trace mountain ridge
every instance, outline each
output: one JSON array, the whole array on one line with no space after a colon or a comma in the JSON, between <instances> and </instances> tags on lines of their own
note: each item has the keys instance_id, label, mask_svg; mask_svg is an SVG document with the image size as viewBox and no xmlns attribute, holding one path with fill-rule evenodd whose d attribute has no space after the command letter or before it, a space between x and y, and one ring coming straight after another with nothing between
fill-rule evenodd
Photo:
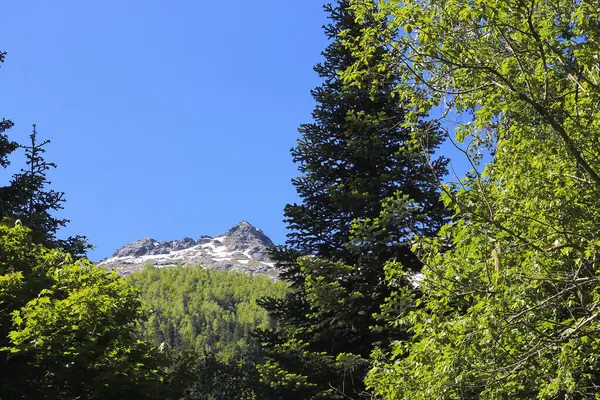
<instances>
[{"instance_id":1,"label":"mountain ridge","mask_svg":"<svg viewBox=\"0 0 600 400\"><path fill-rule=\"evenodd\" d=\"M159 241L148 237L140 239L125 245L114 252L112 256L99 262L99 265L115 270L122 276L141 270L146 263L159 267L200 265L205 268L221 270L230 270L243 273L268 275L272 277L278 276L266 250L274 245L270 238L262 231L246 221L241 221L226 232L214 237L203 235L196 239L188 237L178 240Z\"/></svg>"}]
</instances>

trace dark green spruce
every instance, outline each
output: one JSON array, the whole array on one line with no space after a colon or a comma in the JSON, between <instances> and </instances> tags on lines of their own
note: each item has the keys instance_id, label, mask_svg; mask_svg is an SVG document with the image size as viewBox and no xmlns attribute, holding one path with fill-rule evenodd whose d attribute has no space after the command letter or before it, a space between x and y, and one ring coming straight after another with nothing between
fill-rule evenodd
<instances>
[{"instance_id":1,"label":"dark green spruce","mask_svg":"<svg viewBox=\"0 0 600 400\"><path fill-rule=\"evenodd\" d=\"M34 241L47 247L54 248L82 257L90 247L87 243L87 239L83 236L75 236L64 239L57 238L57 233L59 229L66 226L70 220L56 217L55 213L63 209L65 200L63 192L59 192L50 188L51 183L48 179L47 174L49 170L56 168L56 164L46 160L44 156L49 140L39 141L35 124L30 135L30 141L28 145L21 145L11 144L5 136L0 138L0 146L6 140L8 144L7 150L19 148L24 151L26 159L25 167L18 173L14 175L8 185L0 187L0 217L9 219L13 221L20 220L22 224L31 229ZM9 121L3 120L3 128L13 126Z\"/></svg>"},{"instance_id":2,"label":"dark green spruce","mask_svg":"<svg viewBox=\"0 0 600 400\"><path fill-rule=\"evenodd\" d=\"M259 330L256 335L268 360L258 367L263 380L272 388L272 398L299 399L323 398L338 399L367 397L363 381L370 352L376 346L385 346L392 340L405 337L405 332L385 326L376 316L392 291L385 281L384 264L391 259L418 273L422 264L409 248L413 235L428 236L434 234L449 217L439 201L436 178L446 174L446 159L430 160L443 138L437 126L423 121L420 128L429 133L425 136L426 148L415 143L409 130L402 127L406 111L392 95L395 79L380 84L374 93L367 84L362 88L345 86L338 74L355 62L353 55L344 47L340 33L345 32L346 37L359 37L364 26L356 22L348 6L349 1L340 0L324 7L331 21L324 29L330 42L323 54L325 60L314 68L324 82L311 92L317 104L313 114L313 122L299 127L300 137L292 153L302 175L292 181L301 200L300 204L288 204L285 209L285 221L290 231L286 245L273 249L273 255L283 278L291 283L293 290L285 299L266 298L262 303L277 323L278 328ZM381 47L372 61L375 66L386 50Z\"/></svg>"}]
</instances>

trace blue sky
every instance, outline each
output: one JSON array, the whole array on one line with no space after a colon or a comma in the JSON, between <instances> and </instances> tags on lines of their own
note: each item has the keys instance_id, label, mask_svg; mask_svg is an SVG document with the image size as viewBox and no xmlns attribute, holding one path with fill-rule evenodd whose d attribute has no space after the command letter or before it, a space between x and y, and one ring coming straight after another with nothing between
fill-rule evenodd
<instances>
[{"instance_id":1,"label":"blue sky","mask_svg":"<svg viewBox=\"0 0 600 400\"><path fill-rule=\"evenodd\" d=\"M162 240L220 234L241 220L248 220L281 244L286 237L282 217L284 204L297 199L290 180L297 173L288 150L294 145L299 124L309 121L313 103L309 90L320 83L312 69L327 43L320 26L326 21L321 0L194 1L110 0L91 2L69 0L21 0L1 3L0 49L9 52L0 72L0 117L11 118L16 125L9 133L12 139L26 141L32 123L36 123L41 137L52 139L46 158L59 164L50 176L55 189L65 191L67 200L64 215L73 221L62 234L85 234L97 248L89 256L95 260L106 257L119 247L144 236Z\"/></svg>"}]
</instances>

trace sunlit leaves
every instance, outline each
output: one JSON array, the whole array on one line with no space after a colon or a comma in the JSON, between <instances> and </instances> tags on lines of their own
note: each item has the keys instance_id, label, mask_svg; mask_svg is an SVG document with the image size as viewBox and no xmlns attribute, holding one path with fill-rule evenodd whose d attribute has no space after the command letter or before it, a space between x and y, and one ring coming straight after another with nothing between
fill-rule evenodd
<instances>
[{"instance_id":1,"label":"sunlit leaves","mask_svg":"<svg viewBox=\"0 0 600 400\"><path fill-rule=\"evenodd\" d=\"M2 333L0 340L0 360L6 368L0 383L2 395L16 395L34 398L44 398L49 394L68 397L103 398L137 392L139 398L161 398L164 393L160 387L165 373L162 356L154 349L136 338L135 324L142 315L139 293L116 275L86 260L74 262L71 257L55 250L50 251L32 243L30 230L22 226L10 227L2 225L0 229L0 268L4 272L0 277L0 326Z\"/></svg>"},{"instance_id":2,"label":"sunlit leaves","mask_svg":"<svg viewBox=\"0 0 600 400\"><path fill-rule=\"evenodd\" d=\"M535 2L446 0L435 2L417 0L372 2L355 0L354 5L360 18L382 22L379 27L365 29L360 41L346 42L359 56L369 60L373 47L383 43L395 52L383 70L403 75L396 88L400 97L411 102L413 115L441 104L441 121L466 149L464 153L476 168L460 181L444 185L443 202L455 210L455 221L441 230L436 240L419 240L416 244L425 265L422 272L420 308L406 308L407 293L397 292L384 311L391 323L412 327L412 340L396 344L392 355L377 352L368 382L382 397L410 399L453 398L503 399L508 398L593 398L598 384L597 351L600 342L598 260L600 141L599 127L600 81L597 4L590 1ZM371 73L357 63L344 73L348 84L362 83ZM388 264L388 280L398 276L396 264ZM487 165L479 155L487 151L494 157ZM461 115L457 124L447 120L448 115Z\"/></svg>"}]
</instances>

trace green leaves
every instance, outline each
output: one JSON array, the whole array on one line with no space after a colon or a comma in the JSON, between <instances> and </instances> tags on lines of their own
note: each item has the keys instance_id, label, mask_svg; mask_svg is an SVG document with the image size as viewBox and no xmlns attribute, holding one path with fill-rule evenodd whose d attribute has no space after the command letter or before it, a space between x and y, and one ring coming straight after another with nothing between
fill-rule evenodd
<instances>
[{"instance_id":1,"label":"green leaves","mask_svg":"<svg viewBox=\"0 0 600 400\"><path fill-rule=\"evenodd\" d=\"M213 354L217 361L227 363L244 360L250 363L257 361L257 350L251 339L251 332L258 328L266 329L272 326L267 311L258 306L258 300L265 296L283 298L288 291L288 285L283 282L272 282L268 277L260 275L251 276L229 271L208 270L198 266L182 268L157 268L149 267L127 277L127 281L141 292L141 298L147 311L148 318L140 322L140 332L144 339L157 346L163 343L179 352L191 351L200 354L207 352Z\"/></svg>"},{"instance_id":2,"label":"green leaves","mask_svg":"<svg viewBox=\"0 0 600 400\"><path fill-rule=\"evenodd\" d=\"M0 265L10 265L4 270L13 270L0 276L0 331L0 359L6 371L0 380L0 391L5 395L43 398L49 394L67 397L105 398L113 396L120 397L135 391L142 398L162 398L160 387L165 371L164 359L152 348L135 337L135 326L141 315L139 293L114 273L110 273L86 260L75 262L59 251L50 251L32 243L29 230L21 226L12 227L0 226Z\"/></svg>"},{"instance_id":3,"label":"green leaves","mask_svg":"<svg viewBox=\"0 0 600 400\"><path fill-rule=\"evenodd\" d=\"M408 99L412 117L436 104L442 105L440 122L455 136L474 169L459 181L442 186L444 203L455 211L455 222L444 227L435 239L417 239L415 248L423 262L420 308L407 308L410 299L403 290L391 296L382 311L392 324L411 327L412 339L395 345L392 354L377 353L367 383L383 398L422 399L440 398L525 399L593 398L599 381L597 364L599 287L597 242L600 211L597 200L600 189L599 119L600 99L598 55L598 7L591 1L534 2L446 0L434 3L418 0L376 2L376 6L359 0L352 3L363 20L378 21L379 25L362 31L361 39L346 42L358 59L374 61L373 50L381 45L391 49L396 59L380 60L385 70L402 75L395 86L400 98ZM347 81L369 82L369 73L358 73L364 64L356 62L344 75ZM386 274L389 283L406 275L397 263L389 263ZM458 114L461 118L457 125L445 117ZM400 28L412 27L412 34L399 35Z\"/></svg>"}]
</instances>

